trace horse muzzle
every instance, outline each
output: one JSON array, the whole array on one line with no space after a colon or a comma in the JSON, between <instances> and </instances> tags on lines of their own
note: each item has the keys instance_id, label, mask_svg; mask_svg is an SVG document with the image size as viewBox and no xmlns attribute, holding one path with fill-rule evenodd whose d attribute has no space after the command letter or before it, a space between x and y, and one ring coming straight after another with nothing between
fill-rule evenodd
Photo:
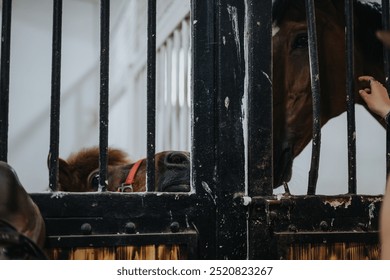
<instances>
[{"instance_id":1,"label":"horse muzzle","mask_svg":"<svg viewBox=\"0 0 390 280\"><path fill-rule=\"evenodd\" d=\"M158 191L165 192L190 192L190 160L189 153L185 152L180 152L174 151L167 154L164 159L163 164L163 172L161 172L160 177L158 181Z\"/></svg>"}]
</instances>

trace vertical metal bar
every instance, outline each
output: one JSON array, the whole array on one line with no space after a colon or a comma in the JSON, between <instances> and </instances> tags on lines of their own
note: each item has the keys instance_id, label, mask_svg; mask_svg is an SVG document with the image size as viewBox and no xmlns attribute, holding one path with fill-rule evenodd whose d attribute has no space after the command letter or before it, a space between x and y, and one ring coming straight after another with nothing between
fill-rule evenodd
<instances>
[{"instance_id":1,"label":"vertical metal bar","mask_svg":"<svg viewBox=\"0 0 390 280\"><path fill-rule=\"evenodd\" d=\"M307 195L312 195L316 193L316 188L318 176L319 161L320 157L321 135L320 105L320 89L319 68L318 53L316 29L316 22L314 0L306 0L306 10L308 30L309 48L310 67L311 79L312 98L313 108L313 128L312 151L311 165L309 173L308 188Z\"/></svg>"},{"instance_id":2,"label":"vertical metal bar","mask_svg":"<svg viewBox=\"0 0 390 280\"><path fill-rule=\"evenodd\" d=\"M218 50L216 79L218 83L217 88L216 111L217 109L216 178L218 186L215 191L217 206L216 220L217 224L217 259L245 259L248 253L246 209L242 204L233 202L234 198L239 202L246 191L246 163L247 147L246 143L247 137L248 110L247 105L248 96L247 91L247 81L246 70L248 66L246 58L250 50L244 50L246 32L245 27L246 19L247 1L219 0L217 4L217 42Z\"/></svg>"},{"instance_id":3,"label":"vertical metal bar","mask_svg":"<svg viewBox=\"0 0 390 280\"><path fill-rule=\"evenodd\" d=\"M355 89L354 84L355 79L354 68L354 28L353 21L354 23L353 12L353 0L345 0L344 4L345 6L344 13L345 11L345 46L346 68L346 87L347 115L348 137L348 192L352 194L356 194L357 189L356 184L356 136L355 113L355 98L354 93Z\"/></svg>"},{"instance_id":4,"label":"vertical metal bar","mask_svg":"<svg viewBox=\"0 0 390 280\"><path fill-rule=\"evenodd\" d=\"M247 0L247 11L248 57L248 68L246 74L248 78L248 193L249 197L262 196L271 196L273 193L273 168L272 164L273 160L272 125L272 85L271 81L272 73L272 0ZM264 229L259 230L259 220L256 218L248 218L248 253L249 259L256 259L259 252L266 250L264 244L270 238ZM258 238L260 232L262 232L262 238Z\"/></svg>"},{"instance_id":5,"label":"vertical metal bar","mask_svg":"<svg viewBox=\"0 0 390 280\"><path fill-rule=\"evenodd\" d=\"M110 23L110 0L101 0L101 9L100 38L101 42L100 63L100 113L99 146L100 151L99 162L99 191L104 191L106 187L108 157L108 124L109 120L108 116L109 112L109 45Z\"/></svg>"},{"instance_id":6,"label":"vertical metal bar","mask_svg":"<svg viewBox=\"0 0 390 280\"><path fill-rule=\"evenodd\" d=\"M147 33L148 37L147 46L147 187L147 191L150 192L155 190L155 161L154 157L155 153L155 133L156 99L156 0L148 0L148 24Z\"/></svg>"},{"instance_id":7,"label":"vertical metal bar","mask_svg":"<svg viewBox=\"0 0 390 280\"><path fill-rule=\"evenodd\" d=\"M205 259L216 259L216 203L215 199L216 185L216 178L215 174L216 166L216 115L215 111L216 101L216 83L215 79L216 57L216 31L215 27L216 21L216 2L213 0L192 0L191 16L192 38L192 79L191 88L192 92L191 105L191 134L192 138L191 157L191 180L196 192L200 204L198 218L195 222L196 226L199 231L199 256Z\"/></svg>"},{"instance_id":8,"label":"vertical metal bar","mask_svg":"<svg viewBox=\"0 0 390 280\"><path fill-rule=\"evenodd\" d=\"M383 50L384 69L385 79L385 84L390 97L390 50L386 47L384 47ZM390 29L390 7L389 0L382 0L382 29L389 31ZM390 173L390 131L389 126L387 126L386 135L386 169L387 177Z\"/></svg>"},{"instance_id":9,"label":"vertical metal bar","mask_svg":"<svg viewBox=\"0 0 390 280\"><path fill-rule=\"evenodd\" d=\"M51 104L50 127L50 146L48 163L49 165L49 186L52 191L57 190L58 174L59 141L60 111L61 82L61 46L62 42L61 38L62 34L62 0L54 0L53 5L53 21L52 44L52 65L51 88Z\"/></svg>"},{"instance_id":10,"label":"vertical metal bar","mask_svg":"<svg viewBox=\"0 0 390 280\"><path fill-rule=\"evenodd\" d=\"M247 8L248 58L248 68L246 74L248 78L248 178L249 196L269 195L273 195L273 175L272 158L273 154L272 133L272 92L271 73L272 59L271 55L272 25L272 0L262 1L248 0Z\"/></svg>"},{"instance_id":11,"label":"vertical metal bar","mask_svg":"<svg viewBox=\"0 0 390 280\"><path fill-rule=\"evenodd\" d=\"M9 91L10 69L10 55L11 33L12 0L3 0L2 11L2 23L1 46L1 52L0 95L0 160L7 162L8 150L8 136L9 114Z\"/></svg>"}]
</instances>

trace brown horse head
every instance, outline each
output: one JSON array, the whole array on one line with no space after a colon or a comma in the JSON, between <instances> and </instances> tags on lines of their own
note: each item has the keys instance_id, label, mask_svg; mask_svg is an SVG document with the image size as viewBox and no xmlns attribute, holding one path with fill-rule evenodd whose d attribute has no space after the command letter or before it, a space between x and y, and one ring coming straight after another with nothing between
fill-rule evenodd
<instances>
[{"instance_id":1,"label":"brown horse head","mask_svg":"<svg viewBox=\"0 0 390 280\"><path fill-rule=\"evenodd\" d=\"M307 26L304 0L275 0L273 7L273 99L274 145L274 188L291 179L292 165L293 160L312 139L312 130L313 116ZM329 120L346 111L346 84L344 2L339 0L315 0L316 26L320 75L321 121L322 127ZM381 17L378 6L373 4L369 5L354 1L355 55L355 76L369 74L383 81L382 46L375 36L375 31L381 28ZM363 104L360 96L356 95L355 102Z\"/></svg>"},{"instance_id":2,"label":"brown horse head","mask_svg":"<svg viewBox=\"0 0 390 280\"><path fill-rule=\"evenodd\" d=\"M43 256L43 253L39 251L43 248L45 240L45 224L39 209L27 193L20 182L16 173L11 166L4 162L0 162L0 247L0 259L5 258L15 258L22 259L31 257L31 251ZM30 249L30 254L24 251L24 249ZM23 241L26 244L18 244ZM13 236L15 238L9 238Z\"/></svg>"},{"instance_id":3,"label":"brown horse head","mask_svg":"<svg viewBox=\"0 0 390 280\"><path fill-rule=\"evenodd\" d=\"M67 160L59 158L59 182L56 190L61 191L80 192L91 191L88 186L88 175L99 167L99 148L97 147L83 149L76 153L71 154ZM125 152L119 149L109 148L108 151L108 165L112 166L129 164L131 162Z\"/></svg>"},{"instance_id":4,"label":"brown horse head","mask_svg":"<svg viewBox=\"0 0 390 280\"><path fill-rule=\"evenodd\" d=\"M59 176L58 191L87 192L97 191L99 182L98 178L99 172L99 148L94 147L85 149L71 155L66 161L61 159L59 162ZM185 152L171 151L166 151L155 154L155 166L156 174L155 191L178 192L186 192L190 190L190 168L189 153ZM120 150L109 148L107 180L108 182L107 191L119 191L117 190L140 192L145 190L146 159L139 160L135 163L131 163L128 158L126 153ZM135 173L131 177L129 173ZM131 182L129 184L126 180Z\"/></svg>"},{"instance_id":5,"label":"brown horse head","mask_svg":"<svg viewBox=\"0 0 390 280\"><path fill-rule=\"evenodd\" d=\"M155 187L154 191L163 192L190 192L190 160L189 153L176 151L166 151L155 154ZM107 190L115 192L117 191L128 192L142 192L146 190L146 159L142 159L134 163L125 165L109 166L108 169L108 183ZM98 186L98 179L99 171L96 170L90 174L88 181L88 188L92 190Z\"/></svg>"}]
</instances>

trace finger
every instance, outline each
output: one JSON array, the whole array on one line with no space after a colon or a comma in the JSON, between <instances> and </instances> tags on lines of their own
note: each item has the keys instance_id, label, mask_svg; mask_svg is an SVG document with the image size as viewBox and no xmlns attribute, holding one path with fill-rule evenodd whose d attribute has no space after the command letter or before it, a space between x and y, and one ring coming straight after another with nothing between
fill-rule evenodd
<instances>
[{"instance_id":1,"label":"finger","mask_svg":"<svg viewBox=\"0 0 390 280\"><path fill-rule=\"evenodd\" d=\"M368 93L366 94L371 94L371 89L369 88L363 88L365 89L360 89L359 92L362 91Z\"/></svg>"},{"instance_id":2,"label":"finger","mask_svg":"<svg viewBox=\"0 0 390 280\"><path fill-rule=\"evenodd\" d=\"M369 96L369 93L367 91L363 90L359 90L359 93L364 100Z\"/></svg>"},{"instance_id":3,"label":"finger","mask_svg":"<svg viewBox=\"0 0 390 280\"><path fill-rule=\"evenodd\" d=\"M357 78L359 79L357 80L362 81L367 81L368 82L372 80L376 80L371 76L361 76Z\"/></svg>"},{"instance_id":4,"label":"finger","mask_svg":"<svg viewBox=\"0 0 390 280\"><path fill-rule=\"evenodd\" d=\"M365 91L367 90L359 90L359 94L363 97L367 95L369 94Z\"/></svg>"},{"instance_id":5,"label":"finger","mask_svg":"<svg viewBox=\"0 0 390 280\"><path fill-rule=\"evenodd\" d=\"M376 80L370 80L370 86L373 87L374 86L375 87L376 86L383 87L383 84Z\"/></svg>"}]
</instances>

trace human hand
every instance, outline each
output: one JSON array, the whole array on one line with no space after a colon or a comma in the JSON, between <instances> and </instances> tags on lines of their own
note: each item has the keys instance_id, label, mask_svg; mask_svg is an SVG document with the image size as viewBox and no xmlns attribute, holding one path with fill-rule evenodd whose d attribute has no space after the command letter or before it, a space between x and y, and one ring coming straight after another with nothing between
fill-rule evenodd
<instances>
[{"instance_id":1,"label":"human hand","mask_svg":"<svg viewBox=\"0 0 390 280\"><path fill-rule=\"evenodd\" d=\"M367 105L370 110L384 119L390 111L390 99L388 93L386 89L380 82L376 81L373 77L369 76L361 76L357 79L360 81L365 81L370 83L370 88L366 88L359 90L359 93Z\"/></svg>"}]
</instances>

